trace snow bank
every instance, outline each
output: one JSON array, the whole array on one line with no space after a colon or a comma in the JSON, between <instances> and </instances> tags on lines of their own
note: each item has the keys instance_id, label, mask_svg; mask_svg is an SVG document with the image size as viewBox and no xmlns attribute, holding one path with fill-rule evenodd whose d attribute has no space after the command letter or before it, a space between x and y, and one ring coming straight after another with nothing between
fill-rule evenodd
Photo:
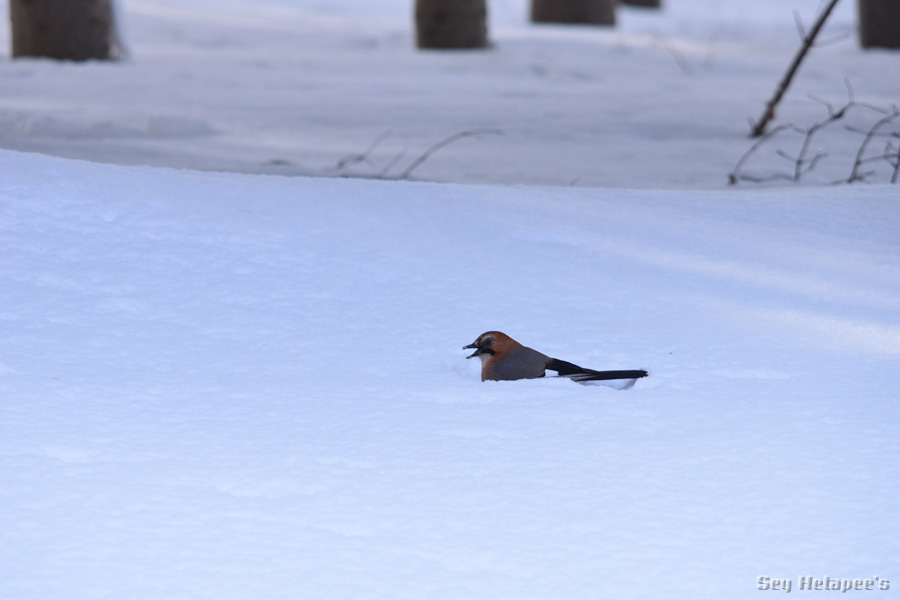
<instances>
[{"instance_id":1,"label":"snow bank","mask_svg":"<svg viewBox=\"0 0 900 600\"><path fill-rule=\"evenodd\" d=\"M40 60L0 61L0 147L105 162L253 173L326 176L398 176L429 148L456 133L488 129L502 133L465 138L442 149L412 173L415 179L446 182L634 188L720 189L750 143L748 120L758 118L799 44L793 10L810 25L820 0L666 1L663 12L621 7L617 28L534 27L526 21L528 0L490 1L492 49L484 52L418 52L413 49L412 0L301 2L286 1L127 0L120 8L130 59L118 64L61 64ZM841 2L821 36L826 43L810 54L779 110L777 122L807 127L827 117L827 109L809 94L840 107L847 100L846 79L853 84L856 100L883 108L900 102L895 52L862 52L855 39L853 1ZM847 178L863 136L843 129L845 123L867 130L879 116L860 108L859 119L834 126L822 135L811 151L827 153L804 182L827 183ZM792 133L774 141L748 167L749 175L762 176L793 171L776 150L797 155L802 139ZM880 160L881 171L871 181L889 182L888 163ZM9 47L7 28L0 27L0 48ZM347 163L347 157L362 155L366 160Z\"/></svg>"},{"instance_id":2,"label":"snow bank","mask_svg":"<svg viewBox=\"0 0 900 600\"><path fill-rule=\"evenodd\" d=\"M99 165L4 151L0 155L2 340L0 362L1 597L19 599L160 598L757 598L757 577L892 578L900 586L898 528L900 277L897 188L868 186L760 192L609 191L266 177ZM647 368L652 375L625 392L555 380L483 383L461 347L486 329L500 329L549 354L593 368Z\"/></svg>"}]
</instances>

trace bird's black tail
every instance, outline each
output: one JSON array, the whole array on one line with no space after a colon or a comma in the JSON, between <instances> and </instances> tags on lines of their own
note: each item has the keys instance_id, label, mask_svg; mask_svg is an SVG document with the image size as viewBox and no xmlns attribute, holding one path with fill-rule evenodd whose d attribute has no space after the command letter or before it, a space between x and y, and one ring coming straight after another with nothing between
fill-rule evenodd
<instances>
[{"instance_id":1,"label":"bird's black tail","mask_svg":"<svg viewBox=\"0 0 900 600\"><path fill-rule=\"evenodd\" d=\"M643 370L627 370L599 371L583 368L572 363L556 359L551 359L546 368L557 372L559 376L569 378L577 382L582 382L642 378L648 375L647 371Z\"/></svg>"}]
</instances>

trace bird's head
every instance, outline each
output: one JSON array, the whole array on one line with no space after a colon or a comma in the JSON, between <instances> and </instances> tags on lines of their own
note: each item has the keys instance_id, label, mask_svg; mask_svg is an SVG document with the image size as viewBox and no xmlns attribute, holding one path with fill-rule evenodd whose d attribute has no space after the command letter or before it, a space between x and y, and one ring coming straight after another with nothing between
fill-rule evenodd
<instances>
[{"instance_id":1,"label":"bird's head","mask_svg":"<svg viewBox=\"0 0 900 600\"><path fill-rule=\"evenodd\" d=\"M518 344L517 342L502 332L496 331L489 331L480 335L473 343L463 347L463 349L476 349L473 353L465 358L479 357L484 363L497 353L504 353L510 350Z\"/></svg>"}]
</instances>

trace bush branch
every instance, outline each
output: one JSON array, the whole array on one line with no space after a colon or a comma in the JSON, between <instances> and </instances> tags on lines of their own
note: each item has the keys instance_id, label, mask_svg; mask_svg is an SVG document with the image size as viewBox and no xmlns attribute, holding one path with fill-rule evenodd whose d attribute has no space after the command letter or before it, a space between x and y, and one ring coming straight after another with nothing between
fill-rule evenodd
<instances>
[{"instance_id":1,"label":"bush branch","mask_svg":"<svg viewBox=\"0 0 900 600\"><path fill-rule=\"evenodd\" d=\"M427 149L406 168L397 178L401 180L406 179L431 156L437 151L461 139L486 134L500 135L503 132L497 129L483 128L484 129L468 130L462 131L448 137L436 143Z\"/></svg>"},{"instance_id":2,"label":"bush branch","mask_svg":"<svg viewBox=\"0 0 900 600\"><path fill-rule=\"evenodd\" d=\"M857 153L855 161L849 177L845 182L850 183L864 179L868 173L864 174L860 174L860 168L866 161L865 155L870 143L876 136L881 128L900 116L900 110L897 106L893 106L893 111L887 114L875 123L866 134L864 139ZM897 173L897 168L895 167L894 175L892 178L892 183L896 183Z\"/></svg>"},{"instance_id":3,"label":"bush branch","mask_svg":"<svg viewBox=\"0 0 900 600\"><path fill-rule=\"evenodd\" d=\"M774 95L767 104L764 113L753 127L751 133L751 137L759 137L763 135L769 122L774 118L777 107L788 88L801 63L814 43L816 38L824 24L839 0L830 0L828 5L822 11L810 31L803 36L803 42L784 76L778 85ZM804 31L798 17L797 16L798 30Z\"/></svg>"}]
</instances>

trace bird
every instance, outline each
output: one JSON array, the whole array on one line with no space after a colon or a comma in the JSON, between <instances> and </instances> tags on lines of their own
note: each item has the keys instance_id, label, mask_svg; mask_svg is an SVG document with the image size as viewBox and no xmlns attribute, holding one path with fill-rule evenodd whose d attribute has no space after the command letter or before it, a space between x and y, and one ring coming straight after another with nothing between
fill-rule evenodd
<instances>
[{"instance_id":1,"label":"bird","mask_svg":"<svg viewBox=\"0 0 900 600\"><path fill-rule=\"evenodd\" d=\"M564 377L583 384L599 381L620 380L632 380L623 387L630 388L636 379L648 376L647 370L628 370L598 371L581 367L572 363L553 358L521 344L506 334L498 331L489 331L482 334L471 344L464 346L463 349L476 349L467 359L478 357L482 363L481 381L500 381L541 378L545 376L547 370L555 371L558 377Z\"/></svg>"}]
</instances>

